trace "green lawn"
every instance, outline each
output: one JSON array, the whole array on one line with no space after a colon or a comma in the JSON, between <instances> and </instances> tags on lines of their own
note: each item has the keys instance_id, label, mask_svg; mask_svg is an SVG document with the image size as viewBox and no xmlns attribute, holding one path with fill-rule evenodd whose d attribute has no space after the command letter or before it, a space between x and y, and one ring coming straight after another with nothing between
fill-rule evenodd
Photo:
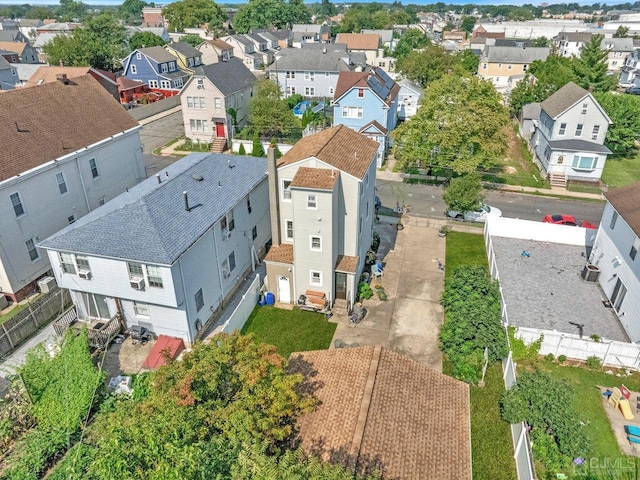
<instances>
[{"instance_id":1,"label":"green lawn","mask_svg":"<svg viewBox=\"0 0 640 480\"><path fill-rule=\"evenodd\" d=\"M481 233L475 234L451 231L447 234L446 241L445 274L445 279L451 276L455 268L464 265L474 266L479 265L488 267L488 262L484 242L484 238Z\"/></svg>"},{"instance_id":2,"label":"green lawn","mask_svg":"<svg viewBox=\"0 0 640 480\"><path fill-rule=\"evenodd\" d=\"M279 354L287 358L293 352L327 349L330 345L337 324L328 322L324 315L295 308L291 311L272 307L256 307L242 329L242 334L253 333L258 341L270 344L275 346Z\"/></svg>"},{"instance_id":3,"label":"green lawn","mask_svg":"<svg viewBox=\"0 0 640 480\"><path fill-rule=\"evenodd\" d=\"M25 304L19 305L13 308L7 313L3 315L0 315L0 324L2 324L19 313L27 308L28 308L28 304L26 302Z\"/></svg>"},{"instance_id":4,"label":"green lawn","mask_svg":"<svg viewBox=\"0 0 640 480\"><path fill-rule=\"evenodd\" d=\"M602 181L610 187L619 187L628 185L635 182L640 181L640 155L631 158L615 159L607 159L602 176Z\"/></svg>"}]
</instances>

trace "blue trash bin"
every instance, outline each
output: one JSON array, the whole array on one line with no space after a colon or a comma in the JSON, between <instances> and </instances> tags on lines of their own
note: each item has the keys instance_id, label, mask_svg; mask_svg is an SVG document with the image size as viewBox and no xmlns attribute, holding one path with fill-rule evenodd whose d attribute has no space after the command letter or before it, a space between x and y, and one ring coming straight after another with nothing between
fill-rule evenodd
<instances>
[{"instance_id":1,"label":"blue trash bin","mask_svg":"<svg viewBox=\"0 0 640 480\"><path fill-rule=\"evenodd\" d=\"M269 306L271 306L275 304L275 296L273 293L269 292L267 292L265 296L266 304Z\"/></svg>"}]
</instances>

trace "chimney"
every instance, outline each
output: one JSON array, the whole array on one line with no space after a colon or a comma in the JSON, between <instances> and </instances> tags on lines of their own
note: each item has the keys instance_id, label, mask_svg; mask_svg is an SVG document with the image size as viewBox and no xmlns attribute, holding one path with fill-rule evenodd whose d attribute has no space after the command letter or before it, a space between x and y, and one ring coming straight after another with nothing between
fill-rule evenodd
<instances>
[{"instance_id":1,"label":"chimney","mask_svg":"<svg viewBox=\"0 0 640 480\"><path fill-rule=\"evenodd\" d=\"M589 93L593 93L594 88L593 85L589 85L588 90Z\"/></svg>"},{"instance_id":2,"label":"chimney","mask_svg":"<svg viewBox=\"0 0 640 480\"><path fill-rule=\"evenodd\" d=\"M160 174L156 174L156 177L159 184L161 184L162 183L161 176Z\"/></svg>"},{"instance_id":3,"label":"chimney","mask_svg":"<svg viewBox=\"0 0 640 480\"><path fill-rule=\"evenodd\" d=\"M188 195L187 191L183 191L184 200L185 206L185 210L190 213L191 207L189 206Z\"/></svg>"},{"instance_id":4,"label":"chimney","mask_svg":"<svg viewBox=\"0 0 640 480\"><path fill-rule=\"evenodd\" d=\"M66 73L65 75L64 73L62 74L58 74L56 75L56 79L65 85L67 85L69 84L69 80Z\"/></svg>"},{"instance_id":5,"label":"chimney","mask_svg":"<svg viewBox=\"0 0 640 480\"><path fill-rule=\"evenodd\" d=\"M276 246L280 244L280 225L278 185L275 148L271 144L267 150L267 166L270 208L270 214L272 237L272 245Z\"/></svg>"}]
</instances>

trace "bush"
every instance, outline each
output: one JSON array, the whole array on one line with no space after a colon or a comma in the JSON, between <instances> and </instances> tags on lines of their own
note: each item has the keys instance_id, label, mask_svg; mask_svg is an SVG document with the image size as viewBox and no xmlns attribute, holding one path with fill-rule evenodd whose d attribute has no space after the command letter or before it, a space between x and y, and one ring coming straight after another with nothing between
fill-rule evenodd
<instances>
[{"instance_id":1,"label":"bush","mask_svg":"<svg viewBox=\"0 0 640 480\"><path fill-rule=\"evenodd\" d=\"M602 361L599 357L595 356L591 356L586 359L586 366L591 369L597 370L601 368L602 366Z\"/></svg>"},{"instance_id":2,"label":"bush","mask_svg":"<svg viewBox=\"0 0 640 480\"><path fill-rule=\"evenodd\" d=\"M258 132L255 132L253 137L253 141L252 156L257 157L264 157L265 155L264 148L263 148L259 137Z\"/></svg>"},{"instance_id":3,"label":"bush","mask_svg":"<svg viewBox=\"0 0 640 480\"><path fill-rule=\"evenodd\" d=\"M373 292L370 286L367 282L360 282L358 286L358 291L360 300L361 299L369 299L373 296Z\"/></svg>"},{"instance_id":4,"label":"bush","mask_svg":"<svg viewBox=\"0 0 640 480\"><path fill-rule=\"evenodd\" d=\"M246 155L246 150L243 143L241 143L239 148L238 153L240 155Z\"/></svg>"},{"instance_id":5,"label":"bush","mask_svg":"<svg viewBox=\"0 0 640 480\"><path fill-rule=\"evenodd\" d=\"M552 353L550 353L544 356L545 360L551 362L553 361L555 357L554 356Z\"/></svg>"},{"instance_id":6,"label":"bush","mask_svg":"<svg viewBox=\"0 0 640 480\"><path fill-rule=\"evenodd\" d=\"M521 339L515 337L515 332L517 331L517 327L509 326L508 331L509 341L514 361L526 360L533 361L537 360L539 352L544 336L542 335L534 342L527 346Z\"/></svg>"},{"instance_id":7,"label":"bush","mask_svg":"<svg viewBox=\"0 0 640 480\"><path fill-rule=\"evenodd\" d=\"M565 362L567 358L566 355L559 355L558 358L558 362L561 364Z\"/></svg>"}]
</instances>

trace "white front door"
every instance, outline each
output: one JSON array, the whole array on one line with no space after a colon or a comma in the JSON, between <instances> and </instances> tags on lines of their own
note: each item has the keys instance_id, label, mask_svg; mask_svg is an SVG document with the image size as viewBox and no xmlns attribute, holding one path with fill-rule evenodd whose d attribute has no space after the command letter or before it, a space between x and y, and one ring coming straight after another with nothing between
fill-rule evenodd
<instances>
[{"instance_id":1,"label":"white front door","mask_svg":"<svg viewBox=\"0 0 640 480\"><path fill-rule=\"evenodd\" d=\"M291 299L290 292L290 283L289 278L282 276L278 276L278 295L280 303L290 303Z\"/></svg>"}]
</instances>

